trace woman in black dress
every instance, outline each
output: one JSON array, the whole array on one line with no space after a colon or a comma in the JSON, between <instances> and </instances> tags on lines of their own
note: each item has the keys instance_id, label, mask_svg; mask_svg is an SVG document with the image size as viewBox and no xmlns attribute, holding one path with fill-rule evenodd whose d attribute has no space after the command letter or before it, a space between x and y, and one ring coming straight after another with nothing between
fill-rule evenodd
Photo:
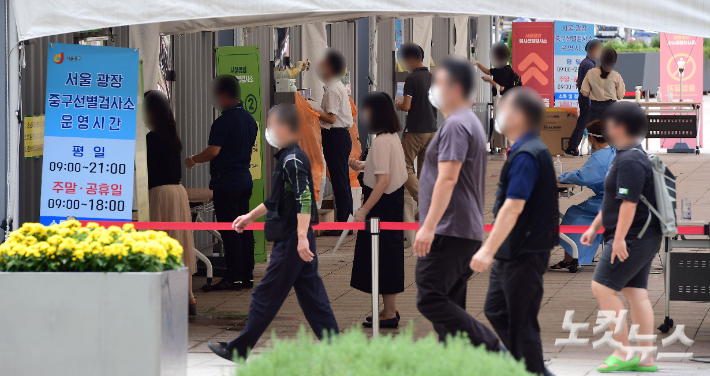
<instances>
[{"instance_id":1,"label":"woman in black dress","mask_svg":"<svg viewBox=\"0 0 710 376\"><path fill-rule=\"evenodd\" d=\"M355 214L355 221L363 221L376 217L385 222L402 222L404 210L404 183L408 180L404 154L398 134L400 126L391 97L387 93L373 92L366 95L361 106L360 119L370 134L376 135L368 151L365 162L349 159L350 168L363 171L361 184L364 196L364 204ZM379 284L379 293L383 295L384 308L379 314L380 326L384 328L394 328L398 327L399 315L396 306L396 295L404 291L404 254L403 231L382 231L379 236L380 246L379 263L380 267ZM357 236L351 281L352 287L367 293L371 293L372 280L371 269L371 236L369 231L359 231ZM372 327L372 318L368 316L367 321L362 324L366 327Z\"/></svg>"}]
</instances>

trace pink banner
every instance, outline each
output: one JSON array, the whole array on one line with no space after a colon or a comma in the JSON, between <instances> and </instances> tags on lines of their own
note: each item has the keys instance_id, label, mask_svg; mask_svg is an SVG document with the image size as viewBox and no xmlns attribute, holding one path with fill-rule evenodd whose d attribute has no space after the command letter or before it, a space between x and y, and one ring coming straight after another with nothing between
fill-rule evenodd
<instances>
[{"instance_id":1,"label":"pink banner","mask_svg":"<svg viewBox=\"0 0 710 376\"><path fill-rule=\"evenodd\" d=\"M512 66L514 70L521 78L523 85L532 88L538 92L545 102L546 107L554 107L554 26L554 22L513 22L512 27Z\"/></svg>"},{"instance_id":2,"label":"pink banner","mask_svg":"<svg viewBox=\"0 0 710 376\"><path fill-rule=\"evenodd\" d=\"M660 77L661 93L663 97L663 102L667 102L669 90L673 95L673 101L678 101L681 97L681 88L683 101L702 102L703 86L703 38L666 33L660 33ZM661 148L671 148L680 139L661 139ZM692 148L696 148L696 139L682 139ZM699 119L699 129L698 139L702 141L702 119ZM681 87L680 67L684 68Z\"/></svg>"}]
</instances>

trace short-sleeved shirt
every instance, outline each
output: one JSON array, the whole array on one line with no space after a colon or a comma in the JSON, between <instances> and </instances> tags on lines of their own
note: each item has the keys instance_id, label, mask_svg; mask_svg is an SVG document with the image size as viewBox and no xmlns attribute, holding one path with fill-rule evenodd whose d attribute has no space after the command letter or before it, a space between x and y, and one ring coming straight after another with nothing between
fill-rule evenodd
<instances>
[{"instance_id":1,"label":"short-sleeved shirt","mask_svg":"<svg viewBox=\"0 0 710 376\"><path fill-rule=\"evenodd\" d=\"M208 144L221 147L218 155L210 161L210 190L245 190L253 188L252 179L249 169L252 151L257 136L258 128L256 121L240 104L230 109L223 111L221 116L214 121L211 127Z\"/></svg>"},{"instance_id":2,"label":"short-sleeved shirt","mask_svg":"<svg viewBox=\"0 0 710 376\"><path fill-rule=\"evenodd\" d=\"M627 238L636 237L644 226L650 214L648 207L639 199L642 194L655 206L655 198L653 182L653 174L650 162L639 144L635 150L617 150L617 154L610 167L604 182L605 193L602 203L602 224L605 230L604 235L605 240L614 236L618 219L620 208L623 201L637 203L635 215L630 228L627 234ZM660 231L657 220L654 216L646 232Z\"/></svg>"},{"instance_id":3,"label":"short-sleeved shirt","mask_svg":"<svg viewBox=\"0 0 710 376\"><path fill-rule=\"evenodd\" d=\"M457 161L462 162L460 173L452 194L450 202L435 230L435 234L483 241L483 223L485 192L485 177L487 161L486 150L486 136L482 125L476 116L468 108L451 113L434 136L427 150L419 182L419 198L420 224L424 224L431 203L433 191L438 175L438 162Z\"/></svg>"},{"instance_id":4,"label":"short-sleeved shirt","mask_svg":"<svg viewBox=\"0 0 710 376\"><path fill-rule=\"evenodd\" d=\"M576 84L578 91L580 90L583 82L589 70L595 68L596 64L589 56L587 56L583 59L578 68L578 76Z\"/></svg>"},{"instance_id":5,"label":"short-sleeved shirt","mask_svg":"<svg viewBox=\"0 0 710 376\"><path fill-rule=\"evenodd\" d=\"M523 200L528 201L539 175L540 166L536 158L527 153L518 153L511 162L510 168L508 171L508 185L506 191L506 198ZM536 132L532 132L525 135L510 147L510 153L516 150L521 145L528 140L536 136Z\"/></svg>"},{"instance_id":6,"label":"short-sleeved shirt","mask_svg":"<svg viewBox=\"0 0 710 376\"><path fill-rule=\"evenodd\" d=\"M581 95L585 96L594 101L623 100L625 93L625 85L622 76L617 72L612 70L606 78L601 77L602 72L600 68L593 68L588 71L579 90Z\"/></svg>"},{"instance_id":7,"label":"short-sleeved shirt","mask_svg":"<svg viewBox=\"0 0 710 376\"><path fill-rule=\"evenodd\" d=\"M428 93L431 86L432 76L431 72L425 67L420 67L415 69L405 80L403 92L404 95L411 97L411 104L406 119L406 131L413 133L432 133L437 131L437 116L436 109L431 104L428 97Z\"/></svg>"},{"instance_id":8,"label":"short-sleeved shirt","mask_svg":"<svg viewBox=\"0 0 710 376\"><path fill-rule=\"evenodd\" d=\"M500 94L502 97L507 91L513 87L515 74L512 68L508 65L501 68L491 68L490 72L493 79L497 84L503 87ZM495 93L496 88L493 86L493 93Z\"/></svg>"},{"instance_id":9,"label":"short-sleeved shirt","mask_svg":"<svg viewBox=\"0 0 710 376\"><path fill-rule=\"evenodd\" d=\"M404 153L400 140L397 133L383 133L376 136L371 145L368 152L363 176L363 181L366 186L374 189L377 183L377 179L376 175L389 175L389 184L385 189L384 193L390 194L400 188L407 180L408 176L406 168Z\"/></svg>"},{"instance_id":10,"label":"short-sleeved shirt","mask_svg":"<svg viewBox=\"0 0 710 376\"><path fill-rule=\"evenodd\" d=\"M151 131L146 136L147 159L148 175L148 185L149 189L159 186L180 184L182 171L182 160L179 149L171 149L169 145L159 136L157 132Z\"/></svg>"},{"instance_id":11,"label":"short-sleeved shirt","mask_svg":"<svg viewBox=\"0 0 710 376\"><path fill-rule=\"evenodd\" d=\"M335 123L331 124L321 121L320 123L321 127L326 129L337 128L342 128L349 129L354 123L350 101L347 90L341 81L337 79L334 79L328 84L324 86L324 92L321 105L323 112L336 115Z\"/></svg>"}]
</instances>

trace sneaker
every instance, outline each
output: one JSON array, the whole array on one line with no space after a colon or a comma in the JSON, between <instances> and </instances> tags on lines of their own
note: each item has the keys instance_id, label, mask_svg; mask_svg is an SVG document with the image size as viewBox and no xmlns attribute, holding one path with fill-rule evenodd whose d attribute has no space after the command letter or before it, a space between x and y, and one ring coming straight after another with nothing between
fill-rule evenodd
<instances>
[{"instance_id":1,"label":"sneaker","mask_svg":"<svg viewBox=\"0 0 710 376\"><path fill-rule=\"evenodd\" d=\"M241 291L242 287L242 281L234 281L229 278L223 278L217 283L211 286L211 291L223 291L228 290L237 291Z\"/></svg>"},{"instance_id":2,"label":"sneaker","mask_svg":"<svg viewBox=\"0 0 710 376\"><path fill-rule=\"evenodd\" d=\"M234 351L229 349L228 343L224 342L219 342L215 344L211 342L208 342L207 347L213 352L217 355L225 359L230 361L234 361Z\"/></svg>"}]
</instances>

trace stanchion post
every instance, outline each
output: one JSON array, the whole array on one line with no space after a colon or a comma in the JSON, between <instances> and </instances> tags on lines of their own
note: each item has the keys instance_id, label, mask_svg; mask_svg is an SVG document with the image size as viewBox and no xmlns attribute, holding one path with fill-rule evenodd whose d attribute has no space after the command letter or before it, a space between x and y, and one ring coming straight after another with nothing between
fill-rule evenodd
<instances>
[{"instance_id":1,"label":"stanchion post","mask_svg":"<svg viewBox=\"0 0 710 376\"><path fill-rule=\"evenodd\" d=\"M379 335L379 259L379 226L380 222L379 218L370 218L370 227L372 246L372 266L371 264L372 272L372 330L372 337L375 338Z\"/></svg>"}]
</instances>

